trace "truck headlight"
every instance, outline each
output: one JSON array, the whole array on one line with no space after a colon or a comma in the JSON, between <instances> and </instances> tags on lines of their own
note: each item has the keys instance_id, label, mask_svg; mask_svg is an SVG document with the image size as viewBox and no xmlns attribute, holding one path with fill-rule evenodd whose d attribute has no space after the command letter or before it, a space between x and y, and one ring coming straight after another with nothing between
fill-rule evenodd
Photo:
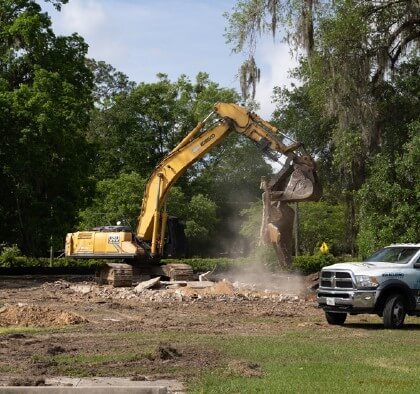
<instances>
[{"instance_id":1,"label":"truck headlight","mask_svg":"<svg viewBox=\"0 0 420 394\"><path fill-rule=\"evenodd\" d=\"M370 288L374 287L376 288L379 284L376 277L372 276L362 275L357 275L355 276L357 287L360 288Z\"/></svg>"}]
</instances>

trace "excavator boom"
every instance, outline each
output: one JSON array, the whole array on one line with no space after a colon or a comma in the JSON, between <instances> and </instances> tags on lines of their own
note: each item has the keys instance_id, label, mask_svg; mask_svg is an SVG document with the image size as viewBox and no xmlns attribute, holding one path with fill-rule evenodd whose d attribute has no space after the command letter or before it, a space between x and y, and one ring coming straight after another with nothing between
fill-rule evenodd
<instances>
[{"instance_id":1,"label":"excavator boom","mask_svg":"<svg viewBox=\"0 0 420 394\"><path fill-rule=\"evenodd\" d=\"M73 257L94 257L99 254L101 258L116 258L120 257L144 260L145 256L152 259L158 259L163 256L166 237L168 222L168 215L166 211L166 198L171 187L190 166L219 144L232 132L236 132L254 141L259 149L276 161L278 153L285 159L282 170L272 179L262 181L264 208L263 216L262 237L265 242L274 244L280 260L289 263L288 253L281 253L285 242L289 245L288 236L291 232L290 218L291 213L287 203L295 201L314 201L320 198L320 188L313 159L306 152L299 142L284 143L286 137L275 127L247 109L233 103L217 103L210 114L191 131L155 168L146 185L135 235L120 229L99 228L95 231L87 231L68 234L66 240L66 255Z\"/></svg>"},{"instance_id":2,"label":"excavator boom","mask_svg":"<svg viewBox=\"0 0 420 394\"><path fill-rule=\"evenodd\" d=\"M317 200L320 195L320 189L316 174L314 161L305 151L301 143L293 142L289 145L283 144L284 136L274 126L263 120L257 115L238 105L230 103L217 103L212 113L201 122L160 162L151 175L146 187L142 204L136 233L139 238L151 242L151 256L163 255L167 215L165 211L165 203L168 192L173 183L195 162L224 140L230 132L236 132L254 141L261 150L275 160L274 151L286 157L285 164L279 174L270 183L264 184L265 200L270 199L270 209L265 208L265 217L268 221L262 233L266 234L269 222L277 228L289 228L291 225L285 225L278 216L286 218L286 215L274 214L285 210L284 206L287 202ZM271 238L263 236L267 243ZM206 124L211 120L210 125Z\"/></svg>"}]
</instances>

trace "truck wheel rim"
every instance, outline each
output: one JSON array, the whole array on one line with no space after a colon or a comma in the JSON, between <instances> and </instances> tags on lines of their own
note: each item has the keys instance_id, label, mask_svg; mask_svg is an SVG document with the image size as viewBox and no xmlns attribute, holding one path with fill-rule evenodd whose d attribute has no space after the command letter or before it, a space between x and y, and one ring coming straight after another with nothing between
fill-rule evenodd
<instances>
[{"instance_id":1,"label":"truck wheel rim","mask_svg":"<svg viewBox=\"0 0 420 394\"><path fill-rule=\"evenodd\" d=\"M401 304L398 303L394 305L393 312L393 319L396 324L397 324L401 323L403 316L403 308Z\"/></svg>"}]
</instances>

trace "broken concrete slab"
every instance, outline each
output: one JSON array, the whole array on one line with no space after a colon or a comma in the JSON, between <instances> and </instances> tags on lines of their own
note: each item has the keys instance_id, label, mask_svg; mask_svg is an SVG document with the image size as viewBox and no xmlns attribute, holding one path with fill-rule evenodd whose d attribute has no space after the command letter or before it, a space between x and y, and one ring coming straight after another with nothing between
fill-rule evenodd
<instances>
[{"instance_id":1,"label":"broken concrete slab","mask_svg":"<svg viewBox=\"0 0 420 394\"><path fill-rule=\"evenodd\" d=\"M92 285L88 284L77 284L69 286L72 291L73 289L73 291L84 295L89 293L91 292L93 288Z\"/></svg>"},{"instance_id":2,"label":"broken concrete slab","mask_svg":"<svg viewBox=\"0 0 420 394\"><path fill-rule=\"evenodd\" d=\"M197 289L206 288L211 287L215 285L215 283L210 281L187 281L187 287Z\"/></svg>"},{"instance_id":3,"label":"broken concrete slab","mask_svg":"<svg viewBox=\"0 0 420 394\"><path fill-rule=\"evenodd\" d=\"M187 286L187 281L160 281L161 285L167 286L172 285L177 285L181 287L183 286Z\"/></svg>"},{"instance_id":4,"label":"broken concrete slab","mask_svg":"<svg viewBox=\"0 0 420 394\"><path fill-rule=\"evenodd\" d=\"M57 377L56 378L46 379L46 384L50 384L60 386L71 384L76 387L98 387L105 388L103 387L126 388L137 388L139 393L147 393L149 388L151 393L177 393L179 394L184 393L184 387L182 382L174 379L164 379L150 380L146 377L140 380L135 377L130 378L124 377L101 377L81 378Z\"/></svg>"},{"instance_id":5,"label":"broken concrete slab","mask_svg":"<svg viewBox=\"0 0 420 394\"><path fill-rule=\"evenodd\" d=\"M12 387L0 387L0 394L36 394L38 393L65 394L84 393L89 394L165 394L169 393L166 387L155 386L155 387L79 387L55 387L49 386L45 387Z\"/></svg>"},{"instance_id":6,"label":"broken concrete slab","mask_svg":"<svg viewBox=\"0 0 420 394\"><path fill-rule=\"evenodd\" d=\"M9 393L20 393L24 394L31 393L48 393L69 394L77 392L80 393L105 394L117 393L138 394L160 394L173 393L180 394L185 392L182 382L172 379L166 379L150 380L146 377L140 380L135 378L105 377L78 378L68 377L53 377L42 379L43 386L0 386L0 394Z\"/></svg>"},{"instance_id":7,"label":"broken concrete slab","mask_svg":"<svg viewBox=\"0 0 420 394\"><path fill-rule=\"evenodd\" d=\"M147 289L150 289L154 287L159 287L160 285L160 278L162 277L151 278L150 280L139 283L134 289L133 291L137 293L140 293Z\"/></svg>"}]
</instances>

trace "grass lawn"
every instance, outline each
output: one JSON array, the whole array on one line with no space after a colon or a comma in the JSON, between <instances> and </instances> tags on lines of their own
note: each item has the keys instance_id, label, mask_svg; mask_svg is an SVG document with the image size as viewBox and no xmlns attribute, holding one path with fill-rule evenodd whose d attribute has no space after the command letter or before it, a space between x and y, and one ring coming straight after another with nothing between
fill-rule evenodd
<instances>
[{"instance_id":1,"label":"grass lawn","mask_svg":"<svg viewBox=\"0 0 420 394\"><path fill-rule=\"evenodd\" d=\"M206 372L188 387L193 393L281 393L285 392L302 393L409 393L420 392L420 327L417 320L413 319L417 324L408 324L405 330L385 330L378 324L356 324L324 330L305 329L297 331L291 330L281 335L271 336L218 337L213 339L213 345L226 355L226 367ZM235 359L260 364L262 377L244 377L240 370L235 370L230 361Z\"/></svg>"},{"instance_id":2,"label":"grass lawn","mask_svg":"<svg viewBox=\"0 0 420 394\"><path fill-rule=\"evenodd\" d=\"M271 316L258 318L267 322L263 330L237 332L229 328L216 334L211 331L200 333L192 328L156 331L149 328L126 332L121 325L100 331L82 326L60 329L24 328L0 328L5 341L10 341L6 335L24 333L29 344L21 346L18 356L27 363L26 367L17 362L13 367L5 360L0 365L0 375L12 373L24 374L37 365L47 368L45 373L52 376L111 376L162 375L186 381L188 392L199 393L420 393L420 318L408 318L403 330L385 330L378 317L350 317L344 326L327 326L321 314L314 316L297 318L281 324ZM156 349L163 343L172 345L180 351L181 357L163 361L156 358ZM51 344L62 344L68 351L57 354L46 351ZM240 321L247 327L247 318Z\"/></svg>"}]
</instances>

